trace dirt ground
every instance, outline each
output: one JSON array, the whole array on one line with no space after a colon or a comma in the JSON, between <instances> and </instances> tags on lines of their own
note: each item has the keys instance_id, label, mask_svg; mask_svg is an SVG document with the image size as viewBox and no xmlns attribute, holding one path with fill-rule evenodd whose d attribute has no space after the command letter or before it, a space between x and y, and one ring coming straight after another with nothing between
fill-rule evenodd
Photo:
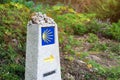
<instances>
[{"instance_id":1,"label":"dirt ground","mask_svg":"<svg viewBox=\"0 0 120 80\"><path fill-rule=\"evenodd\" d=\"M61 51L61 56L60 54L61 58L62 74L62 79L65 80L106 80L106 76L102 76L97 74L97 72L93 69L95 68L88 68L88 64L85 62L83 61L85 60L81 60L75 57L74 58L73 60L68 60L66 59L66 55L65 53ZM108 68L115 66L118 66L118 60L114 58L110 58L110 54L109 56L107 52L96 52L92 51L94 52L89 52L89 56L85 57L88 60L92 60L101 65L105 67L109 67ZM72 48L78 52L79 51L85 51L87 52L91 46L92 45L86 44L88 45L82 45L79 47L77 47L79 46ZM99 40L101 44L102 43L107 43L112 41L108 40L102 38L102 39ZM85 39L88 37L75 37L79 40L80 39ZM78 50L81 49L80 47L82 47L82 49L83 50ZM82 43L84 44L87 42Z\"/></svg>"}]
</instances>

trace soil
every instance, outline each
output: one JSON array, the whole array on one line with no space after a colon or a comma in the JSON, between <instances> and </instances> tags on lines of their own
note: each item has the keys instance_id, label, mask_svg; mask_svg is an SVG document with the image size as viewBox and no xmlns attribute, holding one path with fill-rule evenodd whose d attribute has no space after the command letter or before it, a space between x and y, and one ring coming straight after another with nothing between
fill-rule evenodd
<instances>
[{"instance_id":1,"label":"soil","mask_svg":"<svg viewBox=\"0 0 120 80\"><path fill-rule=\"evenodd\" d=\"M98 75L96 71L92 68L88 68L88 67L87 63L83 61L78 58L76 58L75 56L73 60L68 60L66 59L66 55L65 53L61 51L61 56L60 54L61 58L62 74L62 80L106 80L106 77L104 76ZM89 52L89 56L86 57L86 59L91 60L93 60L99 64L100 64L105 67L109 68L114 66L118 66L118 60L114 58L111 58L109 54L108 56L108 52L95 52L97 51L90 52L89 49L90 49L92 45L86 42L86 40L88 36L86 35L81 37L79 36L75 36L75 39L79 40L83 40L83 42L84 40L83 45L72 48L77 52L83 51L84 53L84 51ZM113 42L116 43L118 42L113 41L103 38L102 38L98 41L101 43L109 43Z\"/></svg>"}]
</instances>

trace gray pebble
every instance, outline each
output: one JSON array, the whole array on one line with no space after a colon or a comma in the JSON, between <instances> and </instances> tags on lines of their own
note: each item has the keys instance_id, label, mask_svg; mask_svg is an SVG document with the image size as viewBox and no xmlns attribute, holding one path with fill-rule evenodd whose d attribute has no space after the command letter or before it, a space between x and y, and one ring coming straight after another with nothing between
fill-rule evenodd
<instances>
[{"instance_id":1,"label":"gray pebble","mask_svg":"<svg viewBox=\"0 0 120 80\"><path fill-rule=\"evenodd\" d=\"M29 21L28 25L33 24L42 24L40 25L47 24L55 24L55 21L51 18L47 16L45 15L47 14L43 14L40 12L36 12L34 16L32 16L32 19L33 20Z\"/></svg>"}]
</instances>

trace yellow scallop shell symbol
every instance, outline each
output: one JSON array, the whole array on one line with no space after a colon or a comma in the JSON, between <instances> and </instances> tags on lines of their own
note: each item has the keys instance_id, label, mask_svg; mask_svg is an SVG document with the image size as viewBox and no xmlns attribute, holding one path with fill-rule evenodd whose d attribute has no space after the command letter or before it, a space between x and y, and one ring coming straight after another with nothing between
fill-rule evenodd
<instances>
[{"instance_id":1,"label":"yellow scallop shell symbol","mask_svg":"<svg viewBox=\"0 0 120 80\"><path fill-rule=\"evenodd\" d=\"M53 40L52 36L54 35L52 34L53 32L48 29L47 29L43 32L42 36L42 40L43 38L44 42L48 43L52 41Z\"/></svg>"}]
</instances>

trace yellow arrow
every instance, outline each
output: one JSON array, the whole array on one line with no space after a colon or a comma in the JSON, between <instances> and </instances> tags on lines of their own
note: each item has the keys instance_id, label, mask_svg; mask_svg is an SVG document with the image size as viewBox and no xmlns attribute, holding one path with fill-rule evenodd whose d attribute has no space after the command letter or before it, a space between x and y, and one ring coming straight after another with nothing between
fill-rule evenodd
<instances>
[{"instance_id":1,"label":"yellow arrow","mask_svg":"<svg viewBox=\"0 0 120 80\"><path fill-rule=\"evenodd\" d=\"M55 59L53 55L48 56L50 57L44 59L45 62L51 62L55 60L53 59Z\"/></svg>"}]
</instances>

